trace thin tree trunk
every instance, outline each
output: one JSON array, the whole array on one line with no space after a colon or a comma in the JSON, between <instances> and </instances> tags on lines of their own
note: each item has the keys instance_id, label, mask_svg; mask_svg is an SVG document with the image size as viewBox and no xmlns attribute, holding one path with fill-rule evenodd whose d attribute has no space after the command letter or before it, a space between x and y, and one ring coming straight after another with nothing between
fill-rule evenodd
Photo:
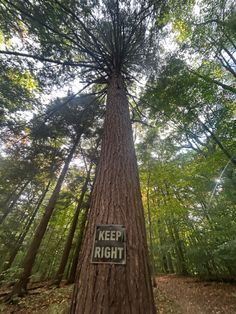
<instances>
[{"instance_id":1,"label":"thin tree trunk","mask_svg":"<svg viewBox=\"0 0 236 314\"><path fill-rule=\"evenodd\" d=\"M9 207L10 204L15 194L16 196L17 192L17 191L21 185L22 184L19 184L15 186L12 192L8 195L6 199L0 203L0 208L5 208Z\"/></svg>"},{"instance_id":2,"label":"thin tree trunk","mask_svg":"<svg viewBox=\"0 0 236 314\"><path fill-rule=\"evenodd\" d=\"M164 273L168 273L169 271L167 260L165 252L163 252L162 246L165 245L165 241L163 236L164 234L163 222L158 219L158 228L157 226L159 240L160 244L160 253L161 268Z\"/></svg>"},{"instance_id":3,"label":"thin tree trunk","mask_svg":"<svg viewBox=\"0 0 236 314\"><path fill-rule=\"evenodd\" d=\"M176 251L178 258L178 264L179 270L182 275L184 275L188 274L184 252L183 243L179 236L179 232L176 226L177 225L176 222L172 209L170 209L170 223L171 224L167 223L167 228L169 225L169 232L175 243ZM171 198L169 190L169 186L165 183L167 198L171 205ZM167 205L167 203L165 199L165 195L162 190L164 203Z\"/></svg>"},{"instance_id":4,"label":"thin tree trunk","mask_svg":"<svg viewBox=\"0 0 236 314\"><path fill-rule=\"evenodd\" d=\"M81 192L72 222L70 228L64 248L60 263L58 270L56 274L54 284L58 285L59 286L63 276L67 262L71 248L73 239L77 224L78 220L79 214L81 210L84 197L87 190L88 185L90 178L90 173L92 168L92 164L91 162L87 175L86 179L82 188Z\"/></svg>"},{"instance_id":5,"label":"thin tree trunk","mask_svg":"<svg viewBox=\"0 0 236 314\"><path fill-rule=\"evenodd\" d=\"M173 228L174 237L176 242L176 245L178 252L179 259L181 272L182 275L187 275L188 273L186 265L186 261L184 252L183 243L179 236L179 232L176 227L176 222L174 221L173 220L171 228Z\"/></svg>"},{"instance_id":6,"label":"thin tree trunk","mask_svg":"<svg viewBox=\"0 0 236 314\"><path fill-rule=\"evenodd\" d=\"M38 250L44 235L49 221L52 214L62 186L63 182L68 170L71 161L75 152L78 143L80 139L80 136L78 136L70 151L69 155L67 157L62 170L59 177L56 185L45 210L45 212L36 230L32 241L30 245L22 265L23 271L18 282L16 283L10 296L10 299L13 295L17 295L21 296L27 293L27 286Z\"/></svg>"},{"instance_id":7,"label":"thin tree trunk","mask_svg":"<svg viewBox=\"0 0 236 314\"><path fill-rule=\"evenodd\" d=\"M152 223L150 207L150 196L149 198L150 190L150 180L151 174L149 168L148 170L147 189L146 195L147 201L148 220L149 245L150 259L151 263L151 267L152 283L154 287L156 287L155 274L155 264L153 250L153 244L152 227Z\"/></svg>"},{"instance_id":8,"label":"thin tree trunk","mask_svg":"<svg viewBox=\"0 0 236 314\"><path fill-rule=\"evenodd\" d=\"M35 264L34 265L34 271L35 273L39 273L42 265L44 261L44 259L48 252L46 251L48 250L43 250L36 260ZM49 232L48 230L47 238L47 242L46 240L44 245L46 249L47 248L48 248L52 239L53 239L54 230L50 230Z\"/></svg>"},{"instance_id":9,"label":"thin tree trunk","mask_svg":"<svg viewBox=\"0 0 236 314\"><path fill-rule=\"evenodd\" d=\"M85 210L85 211L82 217L80 225L78 238L76 242L76 247L75 251L73 255L73 259L69 274L67 281L67 284L71 284L75 282L76 270L78 262L80 250L81 250L81 246L84 233L85 227L87 220L89 205Z\"/></svg>"},{"instance_id":10,"label":"thin tree trunk","mask_svg":"<svg viewBox=\"0 0 236 314\"><path fill-rule=\"evenodd\" d=\"M235 157L231 155L218 138L214 133L214 132L211 131L205 123L203 123L198 117L198 120L206 131L210 134L212 138L219 147L221 150L225 155L231 162L235 167L236 165L236 161Z\"/></svg>"},{"instance_id":11,"label":"thin tree trunk","mask_svg":"<svg viewBox=\"0 0 236 314\"><path fill-rule=\"evenodd\" d=\"M174 267L173 266L171 254L168 252L167 251L166 260L167 258L168 273L174 273Z\"/></svg>"},{"instance_id":12,"label":"thin tree trunk","mask_svg":"<svg viewBox=\"0 0 236 314\"><path fill-rule=\"evenodd\" d=\"M89 217L78 265L71 309L70 313L83 314L96 314L100 313L107 314L124 314L144 313L151 314L155 313L154 301L150 275L144 216L134 147L126 90L121 77L113 76L109 83L107 94L107 107L101 153L98 170L92 195ZM127 238L126 242L127 248L126 265L104 264L91 264L91 254L96 224L117 224L125 226Z\"/></svg>"},{"instance_id":13,"label":"thin tree trunk","mask_svg":"<svg viewBox=\"0 0 236 314\"><path fill-rule=\"evenodd\" d=\"M70 252L70 256L69 254L67 265L64 273L66 274L64 275L66 280L70 277L69 276L71 268L73 262L73 258L75 251L75 246L74 247L73 244Z\"/></svg>"},{"instance_id":14,"label":"thin tree trunk","mask_svg":"<svg viewBox=\"0 0 236 314\"><path fill-rule=\"evenodd\" d=\"M40 197L33 213L29 220L27 222L25 227L23 231L18 238L16 242L16 244L14 250L12 251L8 261L4 266L3 271L5 271L10 268L26 236L29 230L38 211L45 197L47 192L48 192L49 188L51 182L49 181L46 188L43 193Z\"/></svg>"},{"instance_id":15,"label":"thin tree trunk","mask_svg":"<svg viewBox=\"0 0 236 314\"><path fill-rule=\"evenodd\" d=\"M51 260L48 260L48 252L43 256L45 257L46 255L45 261L46 259L46 264L50 267L46 267L46 271L42 273L41 280L45 280L54 279L55 275L55 271L53 268L55 263L58 259L58 254L57 249L59 249L60 245L65 237L65 234L66 232L69 228L70 222L68 222L66 226L63 228L63 232L61 234L60 232L60 237L57 238L57 241L55 245L51 248L53 252L56 252ZM66 216L66 211L64 216L63 214L63 217L65 220ZM52 232L52 236L54 233L56 232ZM48 241L49 244L52 241ZM49 247L48 245L45 247ZM42 260L41 265L43 261L44 260ZM38 269L40 270L40 266ZM45 270L45 267L44 268Z\"/></svg>"},{"instance_id":16,"label":"thin tree trunk","mask_svg":"<svg viewBox=\"0 0 236 314\"><path fill-rule=\"evenodd\" d=\"M236 88L233 87L220 82L216 80L211 78L211 77L204 75L201 74L195 71L191 70L188 71L190 72L206 81L211 83L215 83L216 85L220 86L224 89L230 91L235 94L236 94Z\"/></svg>"},{"instance_id":17,"label":"thin tree trunk","mask_svg":"<svg viewBox=\"0 0 236 314\"><path fill-rule=\"evenodd\" d=\"M12 211L18 200L22 194L23 192L31 181L32 180L27 180L22 186L19 192L14 196L12 202L8 205L10 206L6 207L0 219L0 224L2 224L5 219L11 211Z\"/></svg>"},{"instance_id":18,"label":"thin tree trunk","mask_svg":"<svg viewBox=\"0 0 236 314\"><path fill-rule=\"evenodd\" d=\"M186 264L182 248L178 233L176 229L175 228L175 221L174 223L172 218L171 223L171 224L166 221L166 225L169 233L172 240L175 245L176 260L177 262L176 267L178 271L178 273L182 275L186 275L188 273L186 268Z\"/></svg>"}]
</instances>

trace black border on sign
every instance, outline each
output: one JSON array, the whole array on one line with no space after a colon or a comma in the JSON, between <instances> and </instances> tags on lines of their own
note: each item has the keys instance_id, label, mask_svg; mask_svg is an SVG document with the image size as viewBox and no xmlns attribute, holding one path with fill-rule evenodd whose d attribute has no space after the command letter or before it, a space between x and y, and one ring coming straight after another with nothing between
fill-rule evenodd
<instances>
[{"instance_id":1,"label":"black border on sign","mask_svg":"<svg viewBox=\"0 0 236 314\"><path fill-rule=\"evenodd\" d=\"M91 257L91 261L89 261L93 264L109 264L122 265L122 266L126 265L126 229L124 225L112 224L99 224L95 226L95 230L93 242L92 252ZM124 259L122 263L107 261L109 262L94 262L93 260L93 256L95 244L96 234L97 227L101 227L99 226L115 226L119 227L124 228Z\"/></svg>"}]
</instances>

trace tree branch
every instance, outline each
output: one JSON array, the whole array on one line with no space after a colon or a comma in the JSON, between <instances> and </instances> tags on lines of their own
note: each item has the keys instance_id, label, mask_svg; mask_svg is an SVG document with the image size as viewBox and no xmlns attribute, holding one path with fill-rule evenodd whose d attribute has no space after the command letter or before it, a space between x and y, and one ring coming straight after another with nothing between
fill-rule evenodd
<instances>
[{"instance_id":1,"label":"tree branch","mask_svg":"<svg viewBox=\"0 0 236 314\"><path fill-rule=\"evenodd\" d=\"M229 91L235 94L236 94L236 88L233 87L220 82L208 76L204 75L201 74L196 72L196 71L189 69L188 70L189 72L211 83L215 83L216 85L220 86L224 89Z\"/></svg>"},{"instance_id":2,"label":"tree branch","mask_svg":"<svg viewBox=\"0 0 236 314\"><path fill-rule=\"evenodd\" d=\"M82 67L92 68L97 69L97 67L92 65L88 63L82 62L77 63L72 61L64 61L56 60L35 55L26 53L23 53L16 51L0 50L0 54L11 55L22 57L30 58L43 62L47 62L65 66L69 66Z\"/></svg>"}]
</instances>

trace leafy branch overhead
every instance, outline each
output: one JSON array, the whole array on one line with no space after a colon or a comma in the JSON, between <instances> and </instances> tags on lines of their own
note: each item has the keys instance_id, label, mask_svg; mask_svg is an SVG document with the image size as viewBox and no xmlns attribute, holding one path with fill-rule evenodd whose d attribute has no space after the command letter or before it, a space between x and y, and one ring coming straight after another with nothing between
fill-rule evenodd
<instances>
[{"instance_id":1,"label":"leafy branch overhead","mask_svg":"<svg viewBox=\"0 0 236 314\"><path fill-rule=\"evenodd\" d=\"M32 59L31 66L37 66L37 61L47 64L54 64L57 69L59 65L64 69L72 71L77 68L83 80L90 83L106 83L108 78L115 72L121 74L128 81L132 80L134 74L143 73L146 67L148 58L152 63L156 53L155 44L158 29L152 25L158 8L159 12L164 2L140 1L136 2L122 1L108 1L98 2L94 1L69 3L65 1L39 1L35 3L30 1L12 1L4 0L0 7L0 12L2 19L2 26L5 33L11 36L15 33L21 38L22 49L16 50L10 47L0 51L8 59L20 60L25 58Z\"/></svg>"}]
</instances>

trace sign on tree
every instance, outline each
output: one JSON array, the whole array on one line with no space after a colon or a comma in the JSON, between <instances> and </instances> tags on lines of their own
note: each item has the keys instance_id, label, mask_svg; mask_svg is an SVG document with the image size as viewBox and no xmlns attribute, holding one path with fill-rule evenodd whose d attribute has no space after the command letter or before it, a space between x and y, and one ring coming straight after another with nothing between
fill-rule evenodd
<instances>
[{"instance_id":1,"label":"sign on tree","mask_svg":"<svg viewBox=\"0 0 236 314\"><path fill-rule=\"evenodd\" d=\"M95 231L94 243L93 247L92 256L92 263L103 263L122 264L126 264L126 251L125 240L126 242L125 235L126 237L125 231L125 227L121 225L97 225Z\"/></svg>"}]
</instances>

